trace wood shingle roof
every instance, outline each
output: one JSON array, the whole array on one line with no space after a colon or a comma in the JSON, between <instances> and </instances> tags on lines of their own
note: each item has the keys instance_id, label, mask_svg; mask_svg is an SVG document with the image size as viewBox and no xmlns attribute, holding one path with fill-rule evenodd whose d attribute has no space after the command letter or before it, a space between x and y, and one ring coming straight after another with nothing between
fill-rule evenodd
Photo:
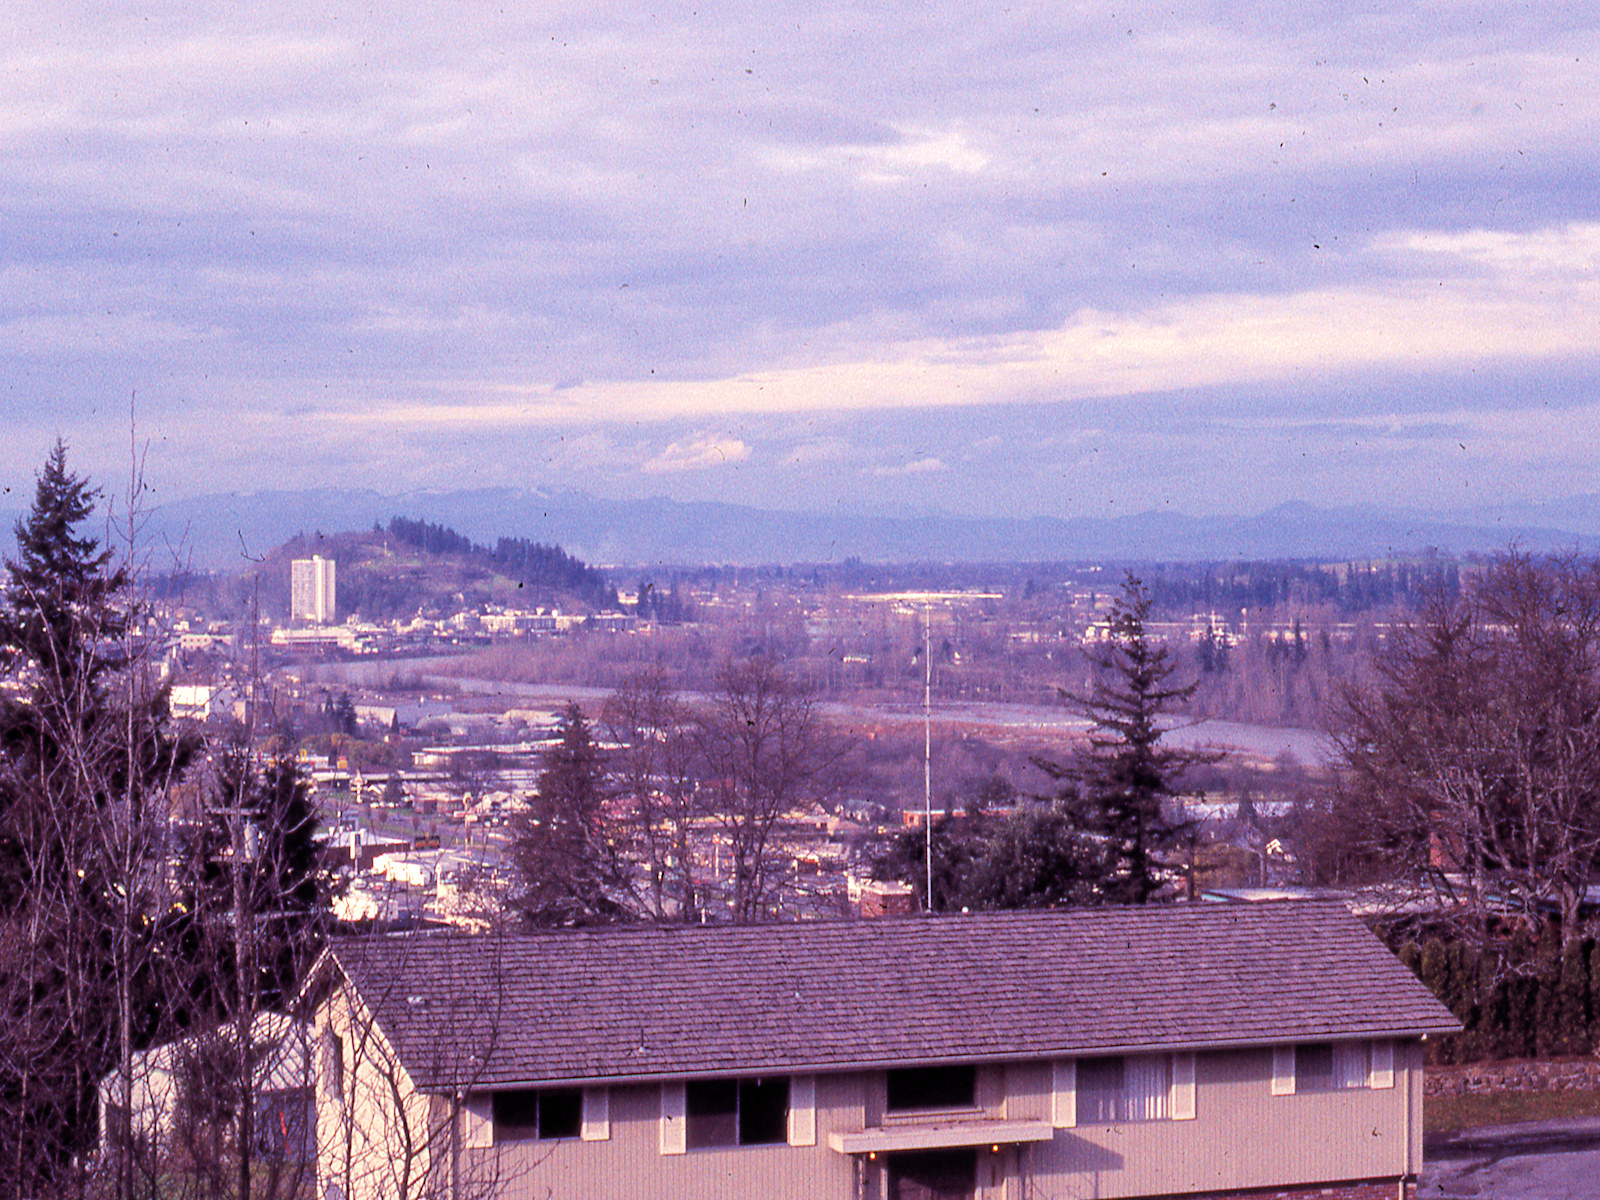
<instances>
[{"instance_id":1,"label":"wood shingle roof","mask_svg":"<svg viewBox=\"0 0 1600 1200\"><path fill-rule=\"evenodd\" d=\"M744 926L623 928L498 935L425 934L338 940L329 951L420 1089L740 1074L837 1070L917 1062L997 1060L1451 1032L1460 1026L1368 929L1337 903L1295 901L1246 905L1181 905Z\"/></svg>"}]
</instances>

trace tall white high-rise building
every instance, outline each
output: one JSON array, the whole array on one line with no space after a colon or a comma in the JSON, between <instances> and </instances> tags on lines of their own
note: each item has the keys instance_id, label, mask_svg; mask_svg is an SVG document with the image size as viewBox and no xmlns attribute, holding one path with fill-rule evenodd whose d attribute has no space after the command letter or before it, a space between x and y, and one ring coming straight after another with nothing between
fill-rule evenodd
<instances>
[{"instance_id":1,"label":"tall white high-rise building","mask_svg":"<svg viewBox=\"0 0 1600 1200\"><path fill-rule=\"evenodd\" d=\"M335 561L314 555L311 559L297 559L292 561L291 578L291 618L309 620L318 624L328 624L334 622L336 609L336 596Z\"/></svg>"}]
</instances>

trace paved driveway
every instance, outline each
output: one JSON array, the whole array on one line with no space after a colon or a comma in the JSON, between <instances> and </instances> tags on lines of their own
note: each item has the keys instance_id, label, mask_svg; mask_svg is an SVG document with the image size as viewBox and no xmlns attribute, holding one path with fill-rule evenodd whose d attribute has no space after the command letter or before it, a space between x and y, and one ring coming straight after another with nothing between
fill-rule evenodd
<instances>
[{"instance_id":1,"label":"paved driveway","mask_svg":"<svg viewBox=\"0 0 1600 1200\"><path fill-rule=\"evenodd\" d=\"M1473 1130L1445 1138L1428 1139L1418 1196L1432 1200L1600 1200L1600 1117L1569 1120L1543 1121Z\"/></svg>"}]
</instances>

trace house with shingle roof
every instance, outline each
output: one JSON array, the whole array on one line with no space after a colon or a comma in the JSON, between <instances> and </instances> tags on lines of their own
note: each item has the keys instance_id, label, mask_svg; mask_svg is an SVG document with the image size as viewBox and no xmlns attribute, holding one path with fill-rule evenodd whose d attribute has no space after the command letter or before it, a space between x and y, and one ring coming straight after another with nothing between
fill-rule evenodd
<instances>
[{"instance_id":1,"label":"house with shingle roof","mask_svg":"<svg viewBox=\"0 0 1600 1200\"><path fill-rule=\"evenodd\" d=\"M1410 1195L1421 1161L1422 1040L1460 1025L1342 904L1303 901L1005 913L743 926L569 930L477 936L435 932L335 941L320 964L318 1131L320 1200L429 1197L922 1200L928 1198L1312 1196L1359 1200Z\"/></svg>"}]
</instances>

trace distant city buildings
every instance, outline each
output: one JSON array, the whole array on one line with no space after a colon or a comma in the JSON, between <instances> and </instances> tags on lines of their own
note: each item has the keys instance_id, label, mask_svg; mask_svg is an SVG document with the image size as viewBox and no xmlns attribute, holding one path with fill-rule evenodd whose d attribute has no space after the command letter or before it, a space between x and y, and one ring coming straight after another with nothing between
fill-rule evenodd
<instances>
[{"instance_id":1,"label":"distant city buildings","mask_svg":"<svg viewBox=\"0 0 1600 1200\"><path fill-rule=\"evenodd\" d=\"M332 560L313 555L310 559L297 559L292 561L291 576L291 619L306 620L319 624L328 624L334 622L336 610L336 563Z\"/></svg>"}]
</instances>

